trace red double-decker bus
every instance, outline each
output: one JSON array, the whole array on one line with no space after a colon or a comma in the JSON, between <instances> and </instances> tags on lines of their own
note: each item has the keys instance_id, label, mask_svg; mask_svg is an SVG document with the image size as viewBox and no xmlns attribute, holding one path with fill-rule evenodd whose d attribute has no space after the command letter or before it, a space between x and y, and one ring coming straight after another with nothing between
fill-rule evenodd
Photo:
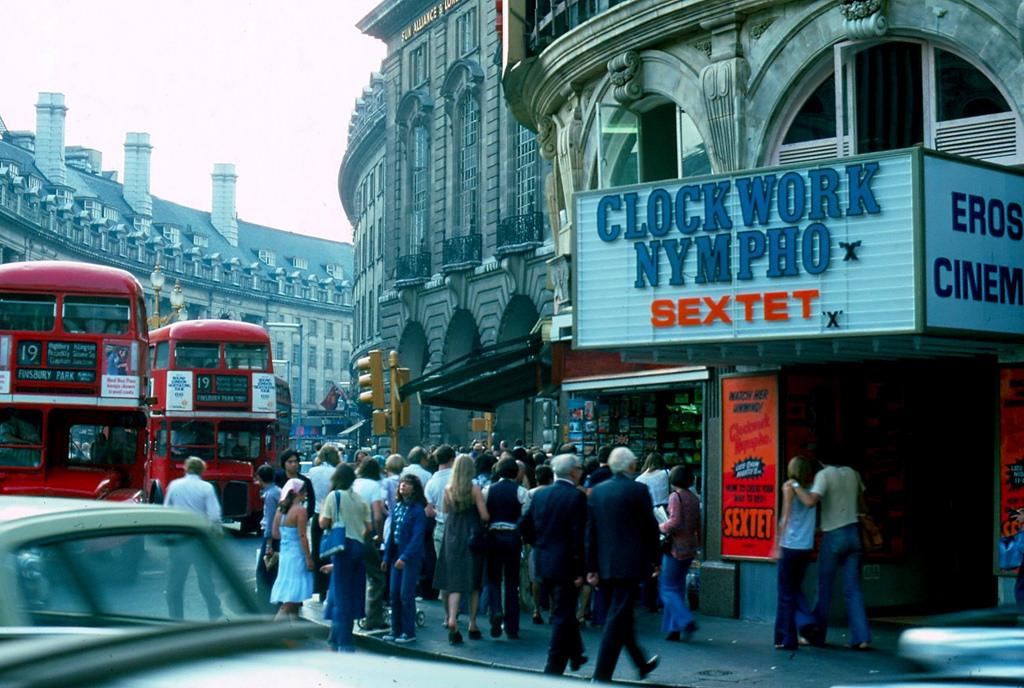
<instances>
[{"instance_id":1,"label":"red double-decker bus","mask_svg":"<svg viewBox=\"0 0 1024 688\"><path fill-rule=\"evenodd\" d=\"M276 455L279 383L275 380L269 334L254 324L225 320L178 321L150 333L151 395L150 450L146 472L147 495L150 502L161 503L169 482L183 474L183 463L190 456L198 456L208 463L203 478L216 486L225 519L240 521L247 530L256 530L262 515L262 504L254 471L265 462L274 463Z\"/></svg>"},{"instance_id":2,"label":"red double-decker bus","mask_svg":"<svg viewBox=\"0 0 1024 688\"><path fill-rule=\"evenodd\" d=\"M128 272L110 267L63 261L38 261L0 265L0 493L142 501L147 414L144 395L147 385L147 322L142 285Z\"/></svg>"}]
</instances>

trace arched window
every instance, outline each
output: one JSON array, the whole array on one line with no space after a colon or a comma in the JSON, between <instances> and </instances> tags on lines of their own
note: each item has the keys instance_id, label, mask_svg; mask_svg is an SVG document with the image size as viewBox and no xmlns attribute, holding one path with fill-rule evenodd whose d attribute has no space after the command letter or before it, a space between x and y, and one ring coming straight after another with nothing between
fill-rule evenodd
<instances>
[{"instance_id":1,"label":"arched window","mask_svg":"<svg viewBox=\"0 0 1024 688\"><path fill-rule=\"evenodd\" d=\"M457 157L454 207L456 214L455 232L462 235L475 234L478 230L478 202L480 139L480 109L473 92L467 91L462 94L457 125Z\"/></svg>"},{"instance_id":2,"label":"arched window","mask_svg":"<svg viewBox=\"0 0 1024 688\"><path fill-rule=\"evenodd\" d=\"M898 149L920 144L933 149L1006 164L1023 162L1019 120L998 88L981 70L951 51L927 43L907 41L892 41L880 44L847 43L835 47L835 63L841 66L840 74L829 73L805 99L784 128L780 146L776 148L773 162L789 163Z\"/></svg>"},{"instance_id":3,"label":"arched window","mask_svg":"<svg viewBox=\"0 0 1024 688\"><path fill-rule=\"evenodd\" d=\"M409 256L428 252L428 232L430 220L430 151L431 147L430 128L433 100L424 91L416 90L408 93L402 98L397 109L396 118L404 151L402 159L403 201L403 229L405 233L404 248Z\"/></svg>"},{"instance_id":4,"label":"arched window","mask_svg":"<svg viewBox=\"0 0 1024 688\"><path fill-rule=\"evenodd\" d=\"M474 59L459 59L454 62L449 70L441 89L451 130L452 153L448 161L451 176L449 187L452 201L449 208L453 236L465 236L479 233L478 217L480 198L481 114L480 101L484 71Z\"/></svg>"},{"instance_id":5,"label":"arched window","mask_svg":"<svg viewBox=\"0 0 1024 688\"><path fill-rule=\"evenodd\" d=\"M429 157L429 138L426 126L421 123L413 127L411 138L411 151L409 159L411 211L410 215L411 222L409 238L409 247L410 253L416 253L425 248L426 242L429 205L429 171L428 167Z\"/></svg>"}]
</instances>

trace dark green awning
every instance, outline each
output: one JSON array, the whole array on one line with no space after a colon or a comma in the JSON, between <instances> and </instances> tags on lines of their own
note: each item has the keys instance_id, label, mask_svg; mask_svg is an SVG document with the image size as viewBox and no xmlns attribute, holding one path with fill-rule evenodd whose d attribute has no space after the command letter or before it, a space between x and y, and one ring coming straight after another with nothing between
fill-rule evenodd
<instances>
[{"instance_id":1,"label":"dark green awning","mask_svg":"<svg viewBox=\"0 0 1024 688\"><path fill-rule=\"evenodd\" d=\"M550 380L550 365L544 362L541 355L544 343L539 333L477 350L416 379L401 387L400 392L403 399L417 393L421 404L478 411L493 411L502 404L535 396Z\"/></svg>"}]
</instances>

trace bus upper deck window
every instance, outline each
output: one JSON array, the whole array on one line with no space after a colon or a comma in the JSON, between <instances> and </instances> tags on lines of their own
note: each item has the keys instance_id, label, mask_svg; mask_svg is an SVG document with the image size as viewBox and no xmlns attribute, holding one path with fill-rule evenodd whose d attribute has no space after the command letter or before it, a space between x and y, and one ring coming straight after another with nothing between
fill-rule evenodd
<instances>
[{"instance_id":1,"label":"bus upper deck window","mask_svg":"<svg viewBox=\"0 0 1024 688\"><path fill-rule=\"evenodd\" d=\"M131 318L130 302L126 299L105 297L67 296L63 300L62 318L64 330L71 333L110 334L127 334L130 328Z\"/></svg>"},{"instance_id":2,"label":"bus upper deck window","mask_svg":"<svg viewBox=\"0 0 1024 688\"><path fill-rule=\"evenodd\" d=\"M176 342L174 350L175 367L181 369L210 369L217 368L219 364L219 343L210 343Z\"/></svg>"},{"instance_id":3,"label":"bus upper deck window","mask_svg":"<svg viewBox=\"0 0 1024 688\"><path fill-rule=\"evenodd\" d=\"M53 331L56 317L56 297L52 295L12 294L0 295L0 330L25 331Z\"/></svg>"}]
</instances>

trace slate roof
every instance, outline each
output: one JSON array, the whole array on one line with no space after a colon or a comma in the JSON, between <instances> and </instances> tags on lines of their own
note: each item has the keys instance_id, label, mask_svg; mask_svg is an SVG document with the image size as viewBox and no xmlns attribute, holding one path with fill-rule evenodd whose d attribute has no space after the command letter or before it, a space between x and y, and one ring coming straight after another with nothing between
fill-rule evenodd
<instances>
[{"instance_id":1,"label":"slate roof","mask_svg":"<svg viewBox=\"0 0 1024 688\"><path fill-rule=\"evenodd\" d=\"M259 251L264 250L273 251L277 265L273 268L261 264L264 274L271 274L278 268L283 268L289 275L298 272L303 279L315 278L319 283L334 279L326 270L328 263L342 266L343 281L352 281L354 265L353 244L303 235L246 221L238 221L238 247L233 246L212 225L210 212L194 209L152 195L152 237L158 237L160 225L174 225L180 229L181 251L195 253L207 259L219 253L219 260L225 263L233 262L245 268L259 261ZM136 213L123 198L123 184L100 174L92 174L68 165L65 185L73 190L77 212L82 210L82 200L95 199L104 206L116 209L129 232L133 231L132 220ZM35 165L33 153L6 140L0 140L0 160L17 162L21 176L33 175L45 180L44 187L54 187ZM306 258L307 268L299 269L293 268L292 257ZM196 246L193 241L194 234L204 235L208 246Z\"/></svg>"}]
</instances>

